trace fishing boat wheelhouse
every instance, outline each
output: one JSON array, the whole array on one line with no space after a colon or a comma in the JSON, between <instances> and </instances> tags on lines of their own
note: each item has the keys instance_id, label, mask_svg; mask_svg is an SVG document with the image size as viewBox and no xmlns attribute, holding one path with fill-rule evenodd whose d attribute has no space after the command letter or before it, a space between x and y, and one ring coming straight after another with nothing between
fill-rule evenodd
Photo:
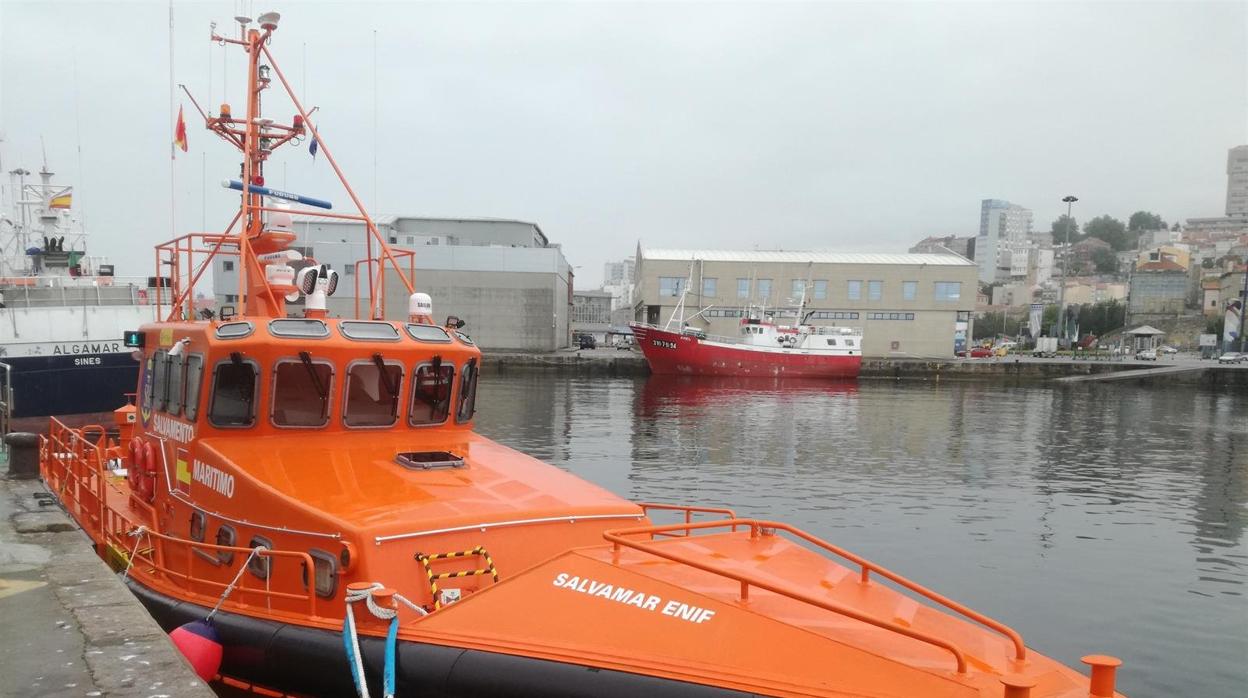
<instances>
[{"instance_id":1,"label":"fishing boat wheelhouse","mask_svg":"<svg viewBox=\"0 0 1248 698\"><path fill-rule=\"evenodd\" d=\"M328 318L326 299L336 291L337 272L291 251L290 202L324 209L328 202L263 187L265 162L278 146L314 136L335 172L338 167L268 48L279 18L268 12L254 29L242 18L238 37L211 36L248 54L247 113L204 114L206 126L243 152L240 209L225 233L194 233L157 246L157 267L172 270L170 315L126 336L141 358L138 405L118 411L117 437L98 425L73 430L54 418L41 446L41 470L49 487L161 624L175 633L196 626L222 646L221 680L307 694L474 696L740 696L744 695L1012 697L1113 696L1114 659L1091 656L1092 680L1028 649L1014 630L870 561L781 522L741 518L725 508L632 502L474 433L481 352L453 318L437 324L428 296L415 292L403 252L389 249L343 178L358 214L297 211L361 221L368 235L366 310L353 319ZM217 255L232 255L240 266L241 313L194 321L190 305L196 282ZM260 115L272 74L287 91L298 115L286 126ZM385 320L385 275L398 274L409 293L404 321ZM218 666L195 664L211 678Z\"/></svg>"}]
</instances>

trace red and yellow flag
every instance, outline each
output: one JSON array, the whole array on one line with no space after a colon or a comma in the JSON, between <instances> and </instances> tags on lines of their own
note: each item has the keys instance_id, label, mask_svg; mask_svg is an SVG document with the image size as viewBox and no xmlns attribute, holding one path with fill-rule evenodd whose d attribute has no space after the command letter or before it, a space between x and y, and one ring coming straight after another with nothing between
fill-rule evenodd
<instances>
[{"instance_id":1,"label":"red and yellow flag","mask_svg":"<svg viewBox=\"0 0 1248 698\"><path fill-rule=\"evenodd\" d=\"M185 153L188 149L186 127L183 114L183 109L180 105L175 131L175 136L174 145L179 148Z\"/></svg>"}]
</instances>

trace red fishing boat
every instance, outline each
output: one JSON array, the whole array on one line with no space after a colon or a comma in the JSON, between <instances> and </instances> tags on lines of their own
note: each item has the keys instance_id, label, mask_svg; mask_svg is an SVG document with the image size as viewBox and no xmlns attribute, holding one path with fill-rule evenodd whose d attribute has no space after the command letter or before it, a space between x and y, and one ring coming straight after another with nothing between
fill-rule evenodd
<instances>
[{"instance_id":1,"label":"red fishing boat","mask_svg":"<svg viewBox=\"0 0 1248 698\"><path fill-rule=\"evenodd\" d=\"M861 331L848 327L782 326L757 318L745 318L739 323L740 337L732 338L711 336L700 330L684 327L678 331L637 323L630 325L633 333L646 358L653 373L722 376L773 376L844 379L858 377L861 361Z\"/></svg>"}]
</instances>

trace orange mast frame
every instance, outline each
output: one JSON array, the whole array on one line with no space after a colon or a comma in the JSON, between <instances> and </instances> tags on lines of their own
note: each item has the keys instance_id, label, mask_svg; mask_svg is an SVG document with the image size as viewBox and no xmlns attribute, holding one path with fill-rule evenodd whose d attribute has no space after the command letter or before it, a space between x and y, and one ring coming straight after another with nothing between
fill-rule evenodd
<instances>
[{"instance_id":1,"label":"orange mast frame","mask_svg":"<svg viewBox=\"0 0 1248 698\"><path fill-rule=\"evenodd\" d=\"M355 264L367 264L368 275L369 319L382 319L385 308L385 278L388 265L397 273L409 295L414 291L415 264L413 251L392 251L343 173L267 46L277 25L275 19L261 18L261 30L240 27L239 38L227 38L212 31L212 42L240 46L249 56L246 118L235 118L228 104L223 104L219 116L211 116L191 97L192 102L205 121L205 127L243 152L241 209L222 233L193 233L156 245L157 270L170 266L170 310L166 320L193 319L193 294L195 285L219 254L238 257L240 268L237 294L244 308L239 316L285 316L285 294L274 292L266 279L264 265L252 245L263 231L266 213L294 213L330 219L360 221L366 226L367 259ZM330 213L307 209L294 210L265 205L264 196L251 188L263 185L264 164L273 151L310 133L357 210L358 215ZM276 76L298 112L291 124L280 124L262 116L262 94L271 85L270 70ZM157 283L156 305L165 303L163 286ZM195 246L212 247L198 264L193 257L204 252ZM399 257L408 257L408 270L400 266ZM357 280L356 317L360 317ZM381 252L374 256L373 241Z\"/></svg>"}]
</instances>

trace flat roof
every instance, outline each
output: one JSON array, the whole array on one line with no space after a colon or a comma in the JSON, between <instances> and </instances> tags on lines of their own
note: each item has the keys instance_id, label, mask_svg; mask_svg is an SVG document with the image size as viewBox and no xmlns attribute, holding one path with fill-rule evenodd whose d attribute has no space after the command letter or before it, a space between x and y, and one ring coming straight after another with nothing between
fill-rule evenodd
<instances>
[{"instance_id":1,"label":"flat roof","mask_svg":"<svg viewBox=\"0 0 1248 698\"><path fill-rule=\"evenodd\" d=\"M643 249L639 253L643 259L670 261L691 261L695 260L725 262L790 263L867 264L957 266L976 266L975 262L954 254L906 253L851 253L820 251L742 250L679 249Z\"/></svg>"}]
</instances>

